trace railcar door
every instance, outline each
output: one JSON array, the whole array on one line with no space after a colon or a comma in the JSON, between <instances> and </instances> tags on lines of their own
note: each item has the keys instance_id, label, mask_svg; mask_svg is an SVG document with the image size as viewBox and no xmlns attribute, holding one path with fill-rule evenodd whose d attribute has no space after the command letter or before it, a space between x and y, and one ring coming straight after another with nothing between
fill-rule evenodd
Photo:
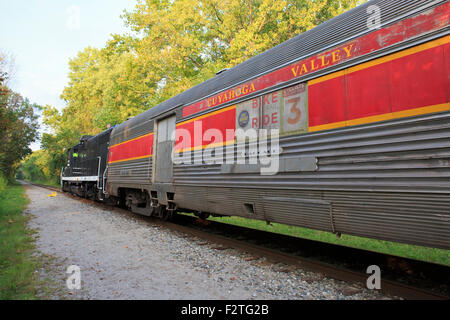
<instances>
[{"instance_id":1,"label":"railcar door","mask_svg":"<svg viewBox=\"0 0 450 320\"><path fill-rule=\"evenodd\" d=\"M154 177L154 183L172 183L173 177L173 169L172 154L174 145L175 135L174 136L176 116L171 116L160 120L157 124L157 137L155 166Z\"/></svg>"}]
</instances>

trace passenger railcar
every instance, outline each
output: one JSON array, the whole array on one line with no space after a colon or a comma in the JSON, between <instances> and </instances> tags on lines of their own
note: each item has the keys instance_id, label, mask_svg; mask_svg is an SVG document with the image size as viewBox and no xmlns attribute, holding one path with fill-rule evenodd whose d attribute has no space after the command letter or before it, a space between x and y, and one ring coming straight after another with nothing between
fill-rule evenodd
<instances>
[{"instance_id":1,"label":"passenger railcar","mask_svg":"<svg viewBox=\"0 0 450 320\"><path fill-rule=\"evenodd\" d=\"M210 215L238 216L372 238L450 249L450 77L450 38L449 33L450 5L448 1L417 1L382 0L370 1L208 80L119 125L111 132L105 190L108 197L116 199L137 213L168 218L177 210L194 212L204 217ZM279 145L271 139L267 148L256 150L257 156L278 157L278 169L275 174L261 174L262 164L251 164L247 161L253 156L250 139L245 152L239 151L233 131L251 129L279 129ZM381 25L373 26L370 6L378 6ZM217 161L223 152L223 159L247 158L246 163ZM174 157L191 158L192 163L174 163ZM206 154L216 162L207 161Z\"/></svg>"}]
</instances>

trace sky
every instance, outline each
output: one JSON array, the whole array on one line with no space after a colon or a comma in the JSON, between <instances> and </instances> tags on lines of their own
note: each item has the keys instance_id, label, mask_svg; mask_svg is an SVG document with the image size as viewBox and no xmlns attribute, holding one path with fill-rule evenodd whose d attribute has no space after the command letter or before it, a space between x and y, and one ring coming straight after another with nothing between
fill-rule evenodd
<instances>
[{"instance_id":1,"label":"sky","mask_svg":"<svg viewBox=\"0 0 450 320\"><path fill-rule=\"evenodd\" d=\"M136 4L137 0L12 0L0 0L0 51L13 56L15 67L15 75L9 84L11 88L34 103L54 106L60 110L65 107L65 102L59 98L68 81L69 65L69 59L74 58L78 52L89 46L99 48L104 46L113 33L123 34L129 31L125 26L121 16L124 10L132 11ZM32 143L31 149L39 150L40 142Z\"/></svg>"}]
</instances>

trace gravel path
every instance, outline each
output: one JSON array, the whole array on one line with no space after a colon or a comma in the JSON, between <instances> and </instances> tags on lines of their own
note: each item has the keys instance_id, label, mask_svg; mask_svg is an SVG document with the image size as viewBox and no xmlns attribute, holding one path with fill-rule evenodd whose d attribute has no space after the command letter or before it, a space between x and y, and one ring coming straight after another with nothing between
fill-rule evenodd
<instances>
[{"instance_id":1,"label":"gravel path","mask_svg":"<svg viewBox=\"0 0 450 320\"><path fill-rule=\"evenodd\" d=\"M28 226L38 231L36 238L37 250L47 259L46 267L39 271L42 278L49 278L56 285L58 294L52 293L53 299L271 299L388 299L384 295L358 286L327 278L319 274L269 263L233 249L217 250L217 244L207 243L199 239L193 239L147 222L116 211L104 210L93 205L69 198L60 193L53 197L47 197L52 191L32 186L27 186L27 194L31 201L26 212L33 215ZM69 265L77 265L81 269L82 290L70 290L66 288L66 280L69 275L64 273Z\"/></svg>"}]
</instances>

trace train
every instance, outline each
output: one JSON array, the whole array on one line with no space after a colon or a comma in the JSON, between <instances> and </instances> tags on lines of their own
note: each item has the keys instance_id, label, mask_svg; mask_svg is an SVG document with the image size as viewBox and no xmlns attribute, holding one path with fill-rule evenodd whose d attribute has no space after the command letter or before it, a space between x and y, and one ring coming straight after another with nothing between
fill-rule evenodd
<instances>
[{"instance_id":1,"label":"train","mask_svg":"<svg viewBox=\"0 0 450 320\"><path fill-rule=\"evenodd\" d=\"M138 214L169 219L177 212L190 212L204 219L210 216L235 216L343 234L450 250L450 1L371 0L242 63L219 72L213 77L96 136L85 136L68 151L68 162L61 175L62 190L86 197L121 205Z\"/></svg>"}]
</instances>

